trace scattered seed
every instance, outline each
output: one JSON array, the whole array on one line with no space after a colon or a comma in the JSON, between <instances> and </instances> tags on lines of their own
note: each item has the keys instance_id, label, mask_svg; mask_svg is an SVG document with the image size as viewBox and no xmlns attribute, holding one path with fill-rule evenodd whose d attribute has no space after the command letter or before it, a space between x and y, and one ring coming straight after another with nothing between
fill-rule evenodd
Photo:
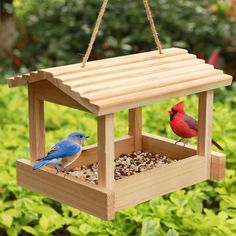
<instances>
[{"instance_id":1,"label":"scattered seed","mask_svg":"<svg viewBox=\"0 0 236 236\"><path fill-rule=\"evenodd\" d=\"M161 165L167 165L169 164L178 161L168 158L167 156L156 153L155 153L139 151L129 154L121 154L115 161L115 169L114 176L115 180L118 180L126 177L127 176L133 175L139 173L155 168ZM98 163L94 163L94 164L87 166L84 165L80 167L75 167L77 168L70 172L71 175L77 178L84 180L93 184L98 184Z\"/></svg>"}]
</instances>

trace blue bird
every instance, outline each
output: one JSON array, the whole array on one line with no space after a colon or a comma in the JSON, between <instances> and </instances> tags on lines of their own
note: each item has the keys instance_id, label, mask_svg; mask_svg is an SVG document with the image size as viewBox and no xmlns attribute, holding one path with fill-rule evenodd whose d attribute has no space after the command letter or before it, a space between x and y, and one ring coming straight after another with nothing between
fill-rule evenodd
<instances>
[{"instance_id":1,"label":"blue bird","mask_svg":"<svg viewBox=\"0 0 236 236\"><path fill-rule=\"evenodd\" d=\"M59 142L48 152L46 156L37 160L38 161L39 161L36 165L32 166L33 170L36 170L40 168L45 165L52 164L55 168L57 172L56 171L56 175L58 173L60 169L65 169L67 175L68 173L66 167L70 164L76 159L80 156L82 149L82 145L85 139L90 138L84 134L80 132L73 132L65 139ZM65 166L62 164L66 162L67 163Z\"/></svg>"}]
</instances>

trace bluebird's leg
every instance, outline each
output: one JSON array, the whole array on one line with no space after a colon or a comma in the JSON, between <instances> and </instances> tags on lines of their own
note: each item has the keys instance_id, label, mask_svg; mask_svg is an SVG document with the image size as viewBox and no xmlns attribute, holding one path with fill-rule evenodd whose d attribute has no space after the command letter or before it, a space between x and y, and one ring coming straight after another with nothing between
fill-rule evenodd
<instances>
[{"instance_id":1,"label":"bluebird's leg","mask_svg":"<svg viewBox=\"0 0 236 236\"><path fill-rule=\"evenodd\" d=\"M60 173L59 172L59 170L56 164L55 166L54 166L56 170L56 174Z\"/></svg>"},{"instance_id":2,"label":"bluebird's leg","mask_svg":"<svg viewBox=\"0 0 236 236\"><path fill-rule=\"evenodd\" d=\"M64 169L65 173L64 177L67 175L69 175L69 171L66 169L67 168L63 166L62 168Z\"/></svg>"}]
</instances>

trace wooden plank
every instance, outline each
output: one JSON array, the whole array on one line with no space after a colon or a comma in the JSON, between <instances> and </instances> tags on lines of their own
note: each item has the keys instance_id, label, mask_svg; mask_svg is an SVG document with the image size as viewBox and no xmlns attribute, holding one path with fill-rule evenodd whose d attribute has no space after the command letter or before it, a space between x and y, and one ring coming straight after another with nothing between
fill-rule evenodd
<instances>
[{"instance_id":1,"label":"wooden plank","mask_svg":"<svg viewBox=\"0 0 236 236\"><path fill-rule=\"evenodd\" d=\"M27 81L22 78L24 77L20 76L14 76L16 77L11 77L7 79L8 86L11 88L12 87L22 86L27 84Z\"/></svg>"},{"instance_id":2,"label":"wooden plank","mask_svg":"<svg viewBox=\"0 0 236 236\"><path fill-rule=\"evenodd\" d=\"M46 80L42 80L34 83L35 89L35 95L39 100L43 100L61 105L62 105L80 110L87 112L91 112L86 108L81 105L76 101L68 95L53 85L53 84Z\"/></svg>"},{"instance_id":3,"label":"wooden plank","mask_svg":"<svg viewBox=\"0 0 236 236\"><path fill-rule=\"evenodd\" d=\"M226 157L223 155L219 157L212 156L211 159L211 165L210 169L211 167L210 177L211 179L222 180L225 178L226 162Z\"/></svg>"},{"instance_id":4,"label":"wooden plank","mask_svg":"<svg viewBox=\"0 0 236 236\"><path fill-rule=\"evenodd\" d=\"M114 137L114 114L109 114L104 116L98 117L98 182L99 186L105 187L107 189L114 191Z\"/></svg>"},{"instance_id":5,"label":"wooden plank","mask_svg":"<svg viewBox=\"0 0 236 236\"><path fill-rule=\"evenodd\" d=\"M67 167L68 170L70 170L76 167L83 165L89 165L94 163L98 161L97 146L96 144L92 144L94 145L87 146L83 148L83 151L81 155L77 160ZM115 140L115 158L119 157L121 154L126 153L126 154L134 152L134 137L128 136L124 136L126 137L119 138Z\"/></svg>"},{"instance_id":6,"label":"wooden plank","mask_svg":"<svg viewBox=\"0 0 236 236\"><path fill-rule=\"evenodd\" d=\"M221 87L231 85L232 81L232 77L227 75L216 76L210 77L206 80L196 80L191 82L187 82L169 86L162 88L149 90L149 91L144 93L140 92L135 93L104 100L97 101L92 103L99 107L98 115L103 115L112 112L121 111L119 110L129 109L160 101L166 100L172 98L196 93Z\"/></svg>"},{"instance_id":7,"label":"wooden plank","mask_svg":"<svg viewBox=\"0 0 236 236\"><path fill-rule=\"evenodd\" d=\"M122 65L116 65L111 67L107 65L105 66L107 67L100 67L95 70L84 70L74 73L67 74L58 76L62 81L67 83L71 81L80 80L96 76L107 75L113 76L114 75L121 72L139 69L143 68L144 69L155 66L168 64L176 62L186 61L195 59L196 61L196 56L192 54L182 54L184 55L171 56L160 58L157 61L157 58L155 57L141 61L129 63L122 63Z\"/></svg>"},{"instance_id":8,"label":"wooden plank","mask_svg":"<svg viewBox=\"0 0 236 236\"><path fill-rule=\"evenodd\" d=\"M53 84L62 91L68 95L76 101L82 106L84 107L88 110L95 114L99 113L98 112L98 108L97 106L90 103L89 103L88 99L82 97L77 93L71 90L71 89L68 85L61 83L63 82L59 80L55 78L54 78L52 74L44 72L39 72L39 75L46 79Z\"/></svg>"},{"instance_id":9,"label":"wooden plank","mask_svg":"<svg viewBox=\"0 0 236 236\"><path fill-rule=\"evenodd\" d=\"M205 157L206 164L205 169L207 178L211 177L210 176L211 160L211 155L212 135L212 118L213 102L214 92L215 91L211 90L209 91L203 92L199 94L198 116L198 146L197 155Z\"/></svg>"},{"instance_id":10,"label":"wooden plank","mask_svg":"<svg viewBox=\"0 0 236 236\"><path fill-rule=\"evenodd\" d=\"M200 75L202 72L204 77L205 76L209 74L222 74L222 71L218 70L214 70L213 68L209 68L206 64L199 63L201 64L194 64L193 66L189 66L184 69L180 70L174 68L174 70L170 69L173 67L170 67L168 71L164 71L159 67L155 67L151 72L147 73L142 73L142 71L137 75L124 75L124 76L117 79L110 79L114 77L110 74L109 80L102 80L92 84L88 83L84 84L80 84L79 88L77 88L77 86L71 88L76 91L77 91L81 94L91 93L96 92L95 85L96 83L97 89L97 90L106 89L114 89L114 86L119 88L123 86L124 87L128 89L130 87L129 86L141 83L150 83L165 79L178 77L181 76L191 76L193 72L193 76ZM200 66L202 67L194 71L194 66ZM133 70L134 73L138 72L139 71ZM78 83L82 82L84 81L78 81ZM101 91L96 91L99 92Z\"/></svg>"},{"instance_id":11,"label":"wooden plank","mask_svg":"<svg viewBox=\"0 0 236 236\"><path fill-rule=\"evenodd\" d=\"M89 77L85 79L81 78L75 81L67 81L66 83L71 87L79 86L84 86L90 84L96 83L97 84L107 82L111 80L113 81L120 80L125 78L129 80L130 80L130 78L142 76L146 75L150 75L153 73L157 73L158 71L160 76L166 76L176 74L181 74L184 72L186 73L187 70L192 70L193 72L206 70L214 68L212 65L204 64L205 63L195 64L195 62L191 61L191 62L187 67L179 68L176 64L172 64L172 68L169 68L167 72L165 69L160 68L160 66L155 66L144 68L138 68L134 70L128 71L122 71L118 73L105 75L96 75L96 77Z\"/></svg>"},{"instance_id":12,"label":"wooden plank","mask_svg":"<svg viewBox=\"0 0 236 236\"><path fill-rule=\"evenodd\" d=\"M34 163L27 160L17 160L17 183L23 187L44 195L57 201L64 203L73 207L89 213L107 220L114 219L114 194L101 187L81 181L75 177L69 176L64 177L64 174L60 174L56 175L55 172L51 168L45 167L36 171L31 170Z\"/></svg>"},{"instance_id":13,"label":"wooden plank","mask_svg":"<svg viewBox=\"0 0 236 236\"><path fill-rule=\"evenodd\" d=\"M207 179L206 178L204 167L204 158L197 156L193 156L168 165L164 165L148 171L115 181L115 207L116 211L138 204L151 199L177 190L194 184L202 181Z\"/></svg>"},{"instance_id":14,"label":"wooden plank","mask_svg":"<svg viewBox=\"0 0 236 236\"><path fill-rule=\"evenodd\" d=\"M138 151L142 150L142 108L140 107L138 108L130 109L129 112L129 135L134 137L134 151Z\"/></svg>"},{"instance_id":15,"label":"wooden plank","mask_svg":"<svg viewBox=\"0 0 236 236\"><path fill-rule=\"evenodd\" d=\"M142 91L144 92L151 89L163 87L180 83L191 81L198 79L202 79L206 80L209 77L222 74L222 71L218 70L212 70L209 70L197 72L187 71L189 72L181 75L176 75L172 74L171 76L160 76L154 73L152 75L134 78L132 79L127 79L124 83L124 81L111 82L108 84L106 83L97 85L97 90L95 85L86 87L79 90L80 94L87 97L91 101L103 100L107 98L129 94ZM109 93L105 92L109 89Z\"/></svg>"},{"instance_id":16,"label":"wooden plank","mask_svg":"<svg viewBox=\"0 0 236 236\"><path fill-rule=\"evenodd\" d=\"M159 136L151 134L144 132L142 132L142 140L143 150L145 151L158 153L164 155L165 155L170 158L179 160L180 159L186 158L192 156L197 155L197 146L186 144L185 146L181 143L175 144L176 140L173 140ZM213 151L211 151L212 158L219 159L225 159L225 155L224 154Z\"/></svg>"},{"instance_id":17,"label":"wooden plank","mask_svg":"<svg viewBox=\"0 0 236 236\"><path fill-rule=\"evenodd\" d=\"M132 94L126 93L128 94L112 97L108 99L104 99L95 101L94 103L102 107L111 106L129 102L141 100L143 99L161 95L170 94L170 90L174 92L178 90L184 91L188 88L188 91L192 91L189 89L204 85L210 85L214 86L217 82L220 84L223 82L230 83L229 78L231 77L226 75L222 74L224 75L217 75L209 77L205 80L201 79L197 79L190 82L189 81L180 83L178 84L169 85L164 87L158 88L149 89L149 91L144 93L143 91L136 92L135 90Z\"/></svg>"},{"instance_id":18,"label":"wooden plank","mask_svg":"<svg viewBox=\"0 0 236 236\"><path fill-rule=\"evenodd\" d=\"M67 82L67 84L71 86L74 90L79 84L81 88L85 88L95 83L98 85L105 84L113 83L114 82L116 83L121 81L126 82L135 81L135 78L139 78L139 79L146 76L148 78L152 78L152 80L155 80L158 75L159 79L169 76L179 75L183 75L188 73L193 72L205 71L214 69L211 65L203 64L204 63L196 64L194 63L196 62L192 62L186 67L178 68L175 63L171 63L169 68L168 70L160 68L163 66L157 66L149 68L143 68L135 70L127 71L115 74L103 76L98 76L94 78L88 78L85 80L81 79L75 82ZM155 76L152 75L155 74Z\"/></svg>"},{"instance_id":19,"label":"wooden plank","mask_svg":"<svg viewBox=\"0 0 236 236\"><path fill-rule=\"evenodd\" d=\"M226 162L226 157L224 156L217 157L215 156L211 156L211 172L210 177L211 179L222 180L225 178Z\"/></svg>"},{"instance_id":20,"label":"wooden plank","mask_svg":"<svg viewBox=\"0 0 236 236\"><path fill-rule=\"evenodd\" d=\"M163 54L159 54L155 49L155 51L140 53L111 58L104 59L92 61L87 62L85 69L81 67L82 64L80 63L69 65L51 68L40 70L52 73L56 76L68 73L76 72L77 71L81 71L96 70L97 68L120 65L134 62L143 61L144 61L150 58L155 58L157 59L170 56L185 54L187 53L187 50L178 48L169 48L163 50Z\"/></svg>"},{"instance_id":21,"label":"wooden plank","mask_svg":"<svg viewBox=\"0 0 236 236\"><path fill-rule=\"evenodd\" d=\"M78 71L84 71L95 70L99 68L104 68L108 66L117 66L133 62L144 61L148 59L159 58L164 58L170 56L178 55L187 54L187 50L183 49L175 48L170 48L168 49L164 49L164 54L159 55L158 51L147 52L124 56L105 59L101 60L93 61L87 63L86 68L81 68L81 63L56 67L45 69L39 70L40 74L42 72L47 72L52 73L56 76L62 74L68 73L72 73ZM46 78L38 77L36 72L31 72L30 74L26 74L24 75L29 75L29 77L18 76L12 77L7 80L8 82L9 87L14 87L24 85L26 85L28 81L29 83L34 82L45 79Z\"/></svg>"},{"instance_id":22,"label":"wooden plank","mask_svg":"<svg viewBox=\"0 0 236 236\"><path fill-rule=\"evenodd\" d=\"M81 85L86 86L88 86L91 78L94 80L97 75L97 78L95 83L103 83L107 80L111 81L115 81L120 80L126 78L133 77L136 75L130 75L130 73L134 74L136 73L136 69L143 69L144 74L148 67L150 67L154 71L151 73L158 72L163 72L175 69L192 66L203 64L204 64L204 61L199 59L190 59L188 60L177 62L173 61L172 63L162 64L159 65L159 61L155 61L151 64L147 62L145 63L140 64L139 66L135 66L132 64L127 65L125 68L118 68L120 69L115 71L111 69L111 70L108 71L87 76L87 78L85 77L84 79L80 77L75 80L69 81L65 81L66 84L70 85L74 89L81 86ZM122 77L118 77L117 79L112 79L118 75L120 75L120 73L123 73ZM85 79L90 79L86 82ZM60 79L60 76L56 78ZM107 77L111 77L111 79L109 78ZM127 74L124 73L126 72Z\"/></svg>"},{"instance_id":23,"label":"wooden plank","mask_svg":"<svg viewBox=\"0 0 236 236\"><path fill-rule=\"evenodd\" d=\"M194 146L187 144L184 147L182 143L175 145L176 140L173 140L159 136L143 132L142 133L142 143L143 151L158 153L162 155L165 155L170 158L180 160L178 159L183 159L192 156L196 155L196 148L194 148Z\"/></svg>"},{"instance_id":24,"label":"wooden plank","mask_svg":"<svg viewBox=\"0 0 236 236\"><path fill-rule=\"evenodd\" d=\"M25 85L28 83L36 82L41 80L43 79L38 77L38 74L35 70L34 72L28 73L21 75L12 77L8 79L7 79L9 87L13 87Z\"/></svg>"},{"instance_id":25,"label":"wooden plank","mask_svg":"<svg viewBox=\"0 0 236 236\"><path fill-rule=\"evenodd\" d=\"M35 88L35 84L29 84L28 89L29 109L29 127L30 147L30 154L31 160L35 160L45 155L45 138L44 117L44 103L43 101L36 98Z\"/></svg>"}]
</instances>

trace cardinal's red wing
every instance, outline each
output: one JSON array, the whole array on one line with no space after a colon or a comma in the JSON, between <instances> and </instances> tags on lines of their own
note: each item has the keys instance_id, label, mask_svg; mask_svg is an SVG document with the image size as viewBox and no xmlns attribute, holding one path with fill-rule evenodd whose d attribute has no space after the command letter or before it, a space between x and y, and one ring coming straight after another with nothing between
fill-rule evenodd
<instances>
[{"instance_id":1,"label":"cardinal's red wing","mask_svg":"<svg viewBox=\"0 0 236 236\"><path fill-rule=\"evenodd\" d=\"M187 124L189 127L190 128L196 131L198 131L198 124L197 120L196 120L190 116L186 115L184 119L184 120Z\"/></svg>"}]
</instances>

